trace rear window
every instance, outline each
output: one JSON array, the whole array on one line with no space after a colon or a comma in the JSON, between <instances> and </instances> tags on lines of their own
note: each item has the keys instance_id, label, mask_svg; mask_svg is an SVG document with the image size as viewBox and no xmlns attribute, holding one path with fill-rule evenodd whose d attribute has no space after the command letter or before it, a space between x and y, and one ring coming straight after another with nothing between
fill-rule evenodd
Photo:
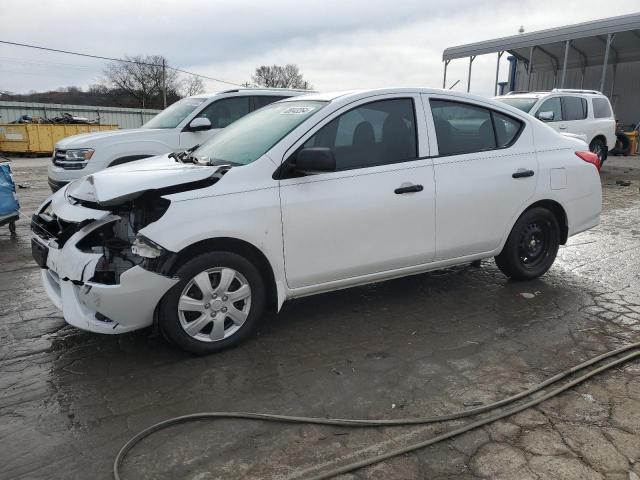
<instances>
[{"instance_id":1,"label":"rear window","mask_svg":"<svg viewBox=\"0 0 640 480\"><path fill-rule=\"evenodd\" d=\"M608 118L612 116L611 108L607 99L603 98L593 98L593 109L595 118Z\"/></svg>"},{"instance_id":2,"label":"rear window","mask_svg":"<svg viewBox=\"0 0 640 480\"><path fill-rule=\"evenodd\" d=\"M497 145L498 148L503 148L509 146L516 138L522 127L522 123L514 118L492 111L494 125Z\"/></svg>"}]
</instances>

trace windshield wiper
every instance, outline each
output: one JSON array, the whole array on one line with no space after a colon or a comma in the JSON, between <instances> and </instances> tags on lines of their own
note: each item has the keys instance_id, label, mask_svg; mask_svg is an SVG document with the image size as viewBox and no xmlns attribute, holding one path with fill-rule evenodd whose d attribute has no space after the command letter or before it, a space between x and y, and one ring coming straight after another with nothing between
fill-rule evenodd
<instances>
[{"instance_id":1,"label":"windshield wiper","mask_svg":"<svg viewBox=\"0 0 640 480\"><path fill-rule=\"evenodd\" d=\"M238 166L242 165L242 164L221 159L213 158L209 158L206 163L206 165L213 166Z\"/></svg>"},{"instance_id":2,"label":"windshield wiper","mask_svg":"<svg viewBox=\"0 0 640 480\"><path fill-rule=\"evenodd\" d=\"M192 163L196 163L196 158L190 154L197 149L200 145L200 143L190 148L180 152L173 152L169 154L169 158L173 158L177 162L184 163L188 162Z\"/></svg>"}]
</instances>

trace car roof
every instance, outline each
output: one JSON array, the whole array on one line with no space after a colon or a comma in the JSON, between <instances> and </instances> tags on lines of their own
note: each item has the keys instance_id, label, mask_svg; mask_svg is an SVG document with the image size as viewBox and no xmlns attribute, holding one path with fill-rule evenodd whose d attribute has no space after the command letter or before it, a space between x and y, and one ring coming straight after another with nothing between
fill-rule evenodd
<instances>
[{"instance_id":1,"label":"car roof","mask_svg":"<svg viewBox=\"0 0 640 480\"><path fill-rule=\"evenodd\" d=\"M343 101L354 100L375 95L398 94L443 94L450 96L458 97L462 99L469 99L481 102L491 102L491 99L481 96L468 93L442 89L419 87L412 88L410 87L400 87L396 88L386 88L366 89L326 92L316 92L307 94L302 97L290 98L281 101L297 101L302 99L306 100L329 101L339 100Z\"/></svg>"},{"instance_id":2,"label":"car roof","mask_svg":"<svg viewBox=\"0 0 640 480\"><path fill-rule=\"evenodd\" d=\"M293 96L310 92L309 90L277 88L251 88L253 87L244 88L229 89L216 92L206 93L191 96L190 98L203 98L208 99L220 95L232 93L263 94L285 94Z\"/></svg>"},{"instance_id":3,"label":"car roof","mask_svg":"<svg viewBox=\"0 0 640 480\"><path fill-rule=\"evenodd\" d=\"M498 96L493 98L499 99L514 98L540 98L554 94L561 95L592 96L590 97L605 97L601 92L593 90L565 89L554 89L549 91L542 91L520 92L509 93L505 95Z\"/></svg>"}]
</instances>

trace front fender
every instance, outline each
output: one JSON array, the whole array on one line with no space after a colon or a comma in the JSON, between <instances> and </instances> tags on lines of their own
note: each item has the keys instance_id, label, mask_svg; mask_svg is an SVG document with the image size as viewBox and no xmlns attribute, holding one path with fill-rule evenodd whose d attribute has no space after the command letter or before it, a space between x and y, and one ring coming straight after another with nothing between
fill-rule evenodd
<instances>
[{"instance_id":1,"label":"front fender","mask_svg":"<svg viewBox=\"0 0 640 480\"><path fill-rule=\"evenodd\" d=\"M278 292L279 306L286 297L286 289L284 281L284 265L280 206L278 187L274 187L221 195L203 197L186 200L173 201L163 216L157 221L146 226L140 233L167 250L177 253L192 245L205 240L220 238L230 238L243 241L255 247L265 256L273 271Z\"/></svg>"}]
</instances>

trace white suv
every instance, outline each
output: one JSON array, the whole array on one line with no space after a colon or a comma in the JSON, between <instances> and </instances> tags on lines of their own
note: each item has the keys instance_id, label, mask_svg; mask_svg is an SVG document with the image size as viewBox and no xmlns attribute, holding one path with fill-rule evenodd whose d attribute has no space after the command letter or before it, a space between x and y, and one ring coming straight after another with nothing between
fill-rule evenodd
<instances>
[{"instance_id":1,"label":"white suv","mask_svg":"<svg viewBox=\"0 0 640 480\"><path fill-rule=\"evenodd\" d=\"M268 304L280 309L284 300L409 275L495 256L498 267L509 277L519 280L538 278L552 266L560 243L598 224L602 200L597 158L582 140L565 137L520 110L477 96L441 90L402 88L306 95L273 103L240 119L187 156L172 158L166 155L110 168L71 183L44 202L32 218L32 252L40 268L45 289L68 323L85 330L115 335L156 324L165 337L190 352L207 353L238 343L255 328Z\"/></svg>"},{"instance_id":2,"label":"white suv","mask_svg":"<svg viewBox=\"0 0 640 480\"><path fill-rule=\"evenodd\" d=\"M561 133L567 133L577 135L584 139L589 145L590 151L595 152L602 163L607 157L608 150L614 147L616 142L615 127L615 118L608 98L598 91L588 90L556 89L549 92L535 92L509 94L495 98L528 113L545 122Z\"/></svg>"},{"instance_id":3,"label":"white suv","mask_svg":"<svg viewBox=\"0 0 640 480\"><path fill-rule=\"evenodd\" d=\"M65 138L57 143L48 172L48 180L51 190L55 191L71 181L106 168L144 158L190 148L205 141L223 128L252 111L279 100L309 92L305 91L278 89L253 89L234 89L212 94L197 95L180 100L161 112L139 129L117 130L77 135Z\"/></svg>"}]
</instances>

